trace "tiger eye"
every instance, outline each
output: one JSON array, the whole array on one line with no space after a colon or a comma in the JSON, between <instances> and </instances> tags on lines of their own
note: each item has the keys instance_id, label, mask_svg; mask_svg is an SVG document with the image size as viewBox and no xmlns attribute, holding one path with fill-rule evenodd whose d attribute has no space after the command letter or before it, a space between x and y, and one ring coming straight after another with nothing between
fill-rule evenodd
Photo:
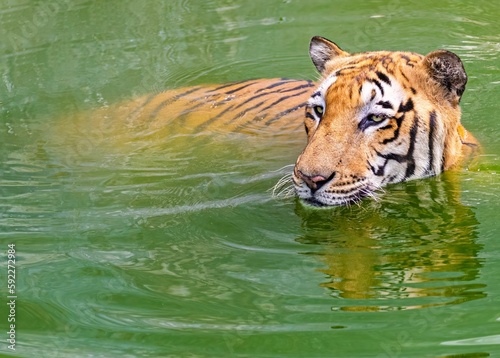
<instances>
[{"instance_id":1,"label":"tiger eye","mask_svg":"<svg viewBox=\"0 0 500 358\"><path fill-rule=\"evenodd\" d=\"M321 118L324 112L324 111L322 106L316 106L313 108L316 115Z\"/></svg>"},{"instance_id":2,"label":"tiger eye","mask_svg":"<svg viewBox=\"0 0 500 358\"><path fill-rule=\"evenodd\" d=\"M386 119L387 118L386 116L382 114L378 115L373 114L369 116L369 119L374 122L380 122Z\"/></svg>"}]
</instances>

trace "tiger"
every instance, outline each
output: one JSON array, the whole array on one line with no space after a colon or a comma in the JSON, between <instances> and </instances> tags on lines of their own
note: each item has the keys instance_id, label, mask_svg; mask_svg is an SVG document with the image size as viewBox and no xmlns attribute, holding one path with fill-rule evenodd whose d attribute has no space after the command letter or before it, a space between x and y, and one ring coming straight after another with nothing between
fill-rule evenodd
<instances>
[{"instance_id":1,"label":"tiger","mask_svg":"<svg viewBox=\"0 0 500 358\"><path fill-rule=\"evenodd\" d=\"M467 81L467 76L460 58L454 53L444 50L437 50L425 56L411 52L376 51L350 54L326 38L315 36L310 40L309 55L321 77L319 81L286 78L254 79L221 84L189 86L146 95L116 105L104 106L87 117L72 122L72 135L57 135L57 140L70 140L75 145L77 154L87 148L121 137L127 143L139 136L154 136L161 138L178 134L210 134L244 132L261 136L266 134L278 137L284 132L298 137L305 127L305 147L299 155L288 178L297 197L308 206L334 206L358 203L365 197L375 198L378 191L388 184L433 176L458 164L462 158L479 146L478 142L460 123L461 112L459 104ZM82 134L88 138L75 138Z\"/></svg>"}]
</instances>

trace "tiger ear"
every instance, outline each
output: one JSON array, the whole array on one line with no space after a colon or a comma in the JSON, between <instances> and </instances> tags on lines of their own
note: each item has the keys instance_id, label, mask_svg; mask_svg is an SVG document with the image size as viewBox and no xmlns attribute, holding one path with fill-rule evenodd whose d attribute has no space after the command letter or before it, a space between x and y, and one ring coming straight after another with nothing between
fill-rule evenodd
<instances>
[{"instance_id":1,"label":"tiger ear","mask_svg":"<svg viewBox=\"0 0 500 358\"><path fill-rule=\"evenodd\" d=\"M450 51L442 50L438 50L430 53L424 58L424 64L431 78L443 89L445 97L453 103L458 104L464 91L467 81L467 76L462 62L458 56Z\"/></svg>"},{"instance_id":2,"label":"tiger ear","mask_svg":"<svg viewBox=\"0 0 500 358\"><path fill-rule=\"evenodd\" d=\"M325 38L318 36L314 36L311 40L309 49L309 53L312 61L317 69L322 75L325 70L327 62L337 57L342 56L349 56L349 54L341 49L333 42Z\"/></svg>"}]
</instances>

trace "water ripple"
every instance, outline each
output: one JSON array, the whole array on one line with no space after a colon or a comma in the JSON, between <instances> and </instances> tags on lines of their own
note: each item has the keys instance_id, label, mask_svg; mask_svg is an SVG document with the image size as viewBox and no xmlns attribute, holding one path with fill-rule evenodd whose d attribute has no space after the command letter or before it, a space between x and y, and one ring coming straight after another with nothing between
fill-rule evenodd
<instances>
[{"instance_id":1,"label":"water ripple","mask_svg":"<svg viewBox=\"0 0 500 358\"><path fill-rule=\"evenodd\" d=\"M132 215L142 217L153 217L201 211L208 209L217 209L229 207L234 207L250 203L257 203L262 204L274 200L267 195L257 194L252 195L247 195L235 198L210 201L210 202L195 203L188 205L181 205L169 208L155 208L135 209L131 211L125 211L121 210L110 212L107 215L115 217L128 216Z\"/></svg>"},{"instance_id":2,"label":"water ripple","mask_svg":"<svg viewBox=\"0 0 500 358\"><path fill-rule=\"evenodd\" d=\"M471 338L460 340L450 341L446 341L441 343L442 345L453 346L466 346L489 345L500 345L500 335L490 335L492 336L487 336Z\"/></svg>"}]
</instances>

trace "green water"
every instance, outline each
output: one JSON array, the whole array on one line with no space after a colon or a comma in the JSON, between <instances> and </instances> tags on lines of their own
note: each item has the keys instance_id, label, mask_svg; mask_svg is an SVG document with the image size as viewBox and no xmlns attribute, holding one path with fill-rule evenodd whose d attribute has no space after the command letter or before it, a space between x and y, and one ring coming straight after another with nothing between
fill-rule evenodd
<instances>
[{"instance_id":1,"label":"green water","mask_svg":"<svg viewBox=\"0 0 500 358\"><path fill-rule=\"evenodd\" d=\"M0 280L0 348L3 355L35 357L500 357L500 261L499 224L500 200L498 116L499 80L500 7L493 1L279 1L179 0L157 1L10 0L0 3ZM263 136L193 134L187 137L171 137L139 138L120 149L102 133L66 130L67 141L55 141L60 123L71 129L75 115L138 95L180 86L267 77L317 78L306 52L312 35L325 35L349 51L400 49L426 53L442 47L460 54L470 78L463 100L463 123L483 143L483 153L471 169L449 172L436 178L389 186L377 201L366 200L359 206L317 211L305 209L292 198L272 198L271 188L287 173L304 143L302 132L295 138ZM16 351L8 349L7 245L16 247Z\"/></svg>"}]
</instances>

